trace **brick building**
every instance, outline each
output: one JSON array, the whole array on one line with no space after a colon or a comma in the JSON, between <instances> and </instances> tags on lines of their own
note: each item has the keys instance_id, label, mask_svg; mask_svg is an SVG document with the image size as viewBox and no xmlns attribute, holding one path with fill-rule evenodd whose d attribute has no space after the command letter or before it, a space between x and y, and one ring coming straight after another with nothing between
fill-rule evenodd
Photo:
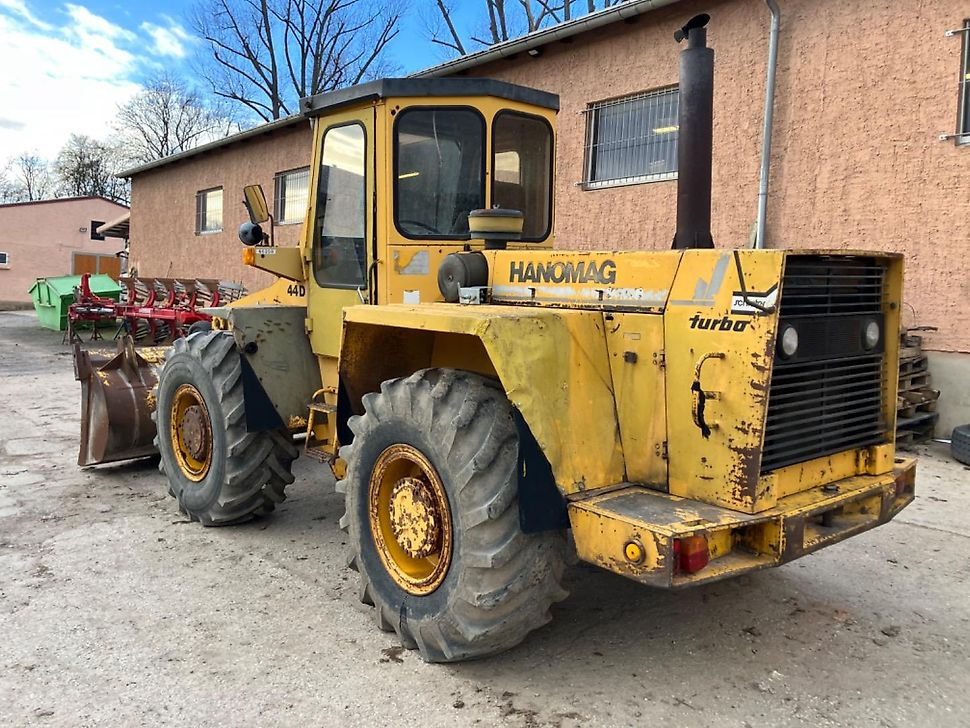
<instances>
[{"instance_id":1,"label":"brick building","mask_svg":"<svg viewBox=\"0 0 970 728\"><path fill-rule=\"evenodd\" d=\"M970 9L960 0L926 0L917 6L883 1L782 0L765 242L767 247L880 249L904 252L907 259L905 324L936 327L925 335L936 385L943 390L941 431L970 419L970 239ZM770 16L764 0L630 0L617 6L423 71L418 76L462 75L492 77L555 92L561 100L556 161L555 241L558 248L666 249L675 228L676 164L677 52L671 33L697 12L711 13L709 41L716 51L713 206L713 234L718 246L737 247L750 244L757 215ZM280 173L307 165L311 137L306 123L288 119L172 159L133 172L132 260L143 273L227 275L254 285L257 274L240 269L234 229L243 218L242 204L230 204L244 183L258 181L269 191ZM195 233L199 193L221 186L226 195L224 233ZM299 225L279 230L282 245L297 240Z\"/></svg>"},{"instance_id":2,"label":"brick building","mask_svg":"<svg viewBox=\"0 0 970 728\"><path fill-rule=\"evenodd\" d=\"M36 278L79 274L84 272L103 273L118 277L122 262L116 254L124 248L123 240L98 236L95 229L127 212L127 207L101 197L73 197L0 205L0 304L21 304L30 302L29 289Z\"/></svg>"},{"instance_id":3,"label":"brick building","mask_svg":"<svg viewBox=\"0 0 970 728\"><path fill-rule=\"evenodd\" d=\"M248 217L243 204L242 187L259 183L274 207L276 244L286 246L297 245L305 213L311 138L309 121L293 116L120 173L132 179L132 217L130 223L130 266L141 275L168 277L200 277L239 281L253 291L270 283L273 277L242 264L237 229Z\"/></svg>"}]
</instances>

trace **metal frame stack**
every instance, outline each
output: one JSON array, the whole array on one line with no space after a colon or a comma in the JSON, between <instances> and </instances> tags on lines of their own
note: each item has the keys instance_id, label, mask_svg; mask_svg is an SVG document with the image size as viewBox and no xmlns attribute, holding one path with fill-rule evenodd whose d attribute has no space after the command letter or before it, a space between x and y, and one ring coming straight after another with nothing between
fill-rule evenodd
<instances>
[{"instance_id":1,"label":"metal frame stack","mask_svg":"<svg viewBox=\"0 0 970 728\"><path fill-rule=\"evenodd\" d=\"M905 331L901 333L897 406L896 442L898 446L907 446L932 438L938 417L937 407L940 391L930 388L931 376L928 371L927 358L922 349L922 337Z\"/></svg>"}]
</instances>

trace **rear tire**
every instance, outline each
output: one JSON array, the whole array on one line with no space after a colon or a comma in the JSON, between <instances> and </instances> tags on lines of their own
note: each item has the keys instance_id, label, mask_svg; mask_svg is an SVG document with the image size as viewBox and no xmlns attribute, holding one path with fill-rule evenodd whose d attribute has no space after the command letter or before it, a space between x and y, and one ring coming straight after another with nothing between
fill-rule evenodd
<instances>
[{"instance_id":1,"label":"rear tire","mask_svg":"<svg viewBox=\"0 0 970 728\"><path fill-rule=\"evenodd\" d=\"M206 526L235 524L272 511L285 498L284 487L294 481L290 466L299 454L288 432L247 432L240 360L231 333L222 331L199 332L175 341L162 370L156 392L155 422L157 431L155 443L160 453L159 468L169 479L169 491L177 500L181 511ZM178 428L189 417L194 418L196 443L202 442L192 456L186 454L184 430Z\"/></svg>"},{"instance_id":2,"label":"rear tire","mask_svg":"<svg viewBox=\"0 0 970 728\"><path fill-rule=\"evenodd\" d=\"M346 477L337 484L337 490L345 494L346 512L340 524L349 534L351 552L348 564L359 572L361 602L374 606L374 619L382 630L394 630L404 646L417 649L427 662L450 662L482 657L506 650L521 642L528 633L550 621L549 606L567 596L561 585L566 541L562 532L525 534L520 530L518 500L518 434L510 404L499 386L479 376L455 370L428 369L406 378L383 382L380 392L363 396L364 414L348 422L355 436L352 445L341 448L340 455L347 463ZM427 479L413 471L395 482L394 494L404 481L437 481L448 498L442 520L451 536L442 536L437 564L447 558L444 575L428 574L424 586L405 583L389 564L389 554L405 545L381 546L380 498L371 496L380 483L388 453L416 452L425 459L433 473ZM424 534L421 525L412 533Z\"/></svg>"}]
</instances>

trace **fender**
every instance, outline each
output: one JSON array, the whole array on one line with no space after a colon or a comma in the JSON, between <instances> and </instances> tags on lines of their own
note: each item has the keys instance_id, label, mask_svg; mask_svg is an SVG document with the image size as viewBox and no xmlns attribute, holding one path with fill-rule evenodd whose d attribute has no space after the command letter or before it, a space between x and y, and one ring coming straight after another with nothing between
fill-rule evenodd
<instances>
[{"instance_id":1,"label":"fender","mask_svg":"<svg viewBox=\"0 0 970 728\"><path fill-rule=\"evenodd\" d=\"M346 387L353 413L359 412L361 396L379 388L381 381L428 367L454 367L496 377L537 442L551 468L559 494L566 496L625 481L625 466L618 425L602 312L592 311L483 305L470 307L439 303L416 305L353 306L345 309L340 368L341 383Z\"/></svg>"},{"instance_id":2,"label":"fender","mask_svg":"<svg viewBox=\"0 0 970 728\"><path fill-rule=\"evenodd\" d=\"M241 359L248 432L256 432L274 429L305 430L309 399L321 386L320 372L304 329L304 322L307 315L305 306L262 305L258 306L231 307L224 311Z\"/></svg>"}]
</instances>

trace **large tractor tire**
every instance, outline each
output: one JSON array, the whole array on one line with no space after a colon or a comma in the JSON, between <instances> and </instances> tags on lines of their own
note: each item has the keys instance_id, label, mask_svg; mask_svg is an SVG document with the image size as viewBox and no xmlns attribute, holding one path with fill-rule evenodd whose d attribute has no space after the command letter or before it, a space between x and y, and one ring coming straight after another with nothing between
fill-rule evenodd
<instances>
[{"instance_id":1,"label":"large tractor tire","mask_svg":"<svg viewBox=\"0 0 970 728\"><path fill-rule=\"evenodd\" d=\"M156 444L161 456L159 468L168 478L171 494L176 498L182 511L207 526L235 524L267 513L285 499L284 488L294 480L290 467L298 453L288 432L247 433L240 360L231 334L222 330L196 333L175 341L162 369L156 394Z\"/></svg>"},{"instance_id":2,"label":"large tractor tire","mask_svg":"<svg viewBox=\"0 0 970 728\"><path fill-rule=\"evenodd\" d=\"M383 382L380 392L363 396L364 415L349 419L354 441L339 450L348 470L336 489L345 494L346 511L340 526L349 532L350 566L359 572L361 601L374 606L374 617L380 629L395 631L404 646L417 649L428 662L449 662L482 657L509 649L550 620L549 607L567 596L561 585L566 541L562 532L524 533L520 530L518 500L518 434L510 403L499 386L477 375L446 369L427 369L405 378Z\"/></svg>"}]
</instances>

